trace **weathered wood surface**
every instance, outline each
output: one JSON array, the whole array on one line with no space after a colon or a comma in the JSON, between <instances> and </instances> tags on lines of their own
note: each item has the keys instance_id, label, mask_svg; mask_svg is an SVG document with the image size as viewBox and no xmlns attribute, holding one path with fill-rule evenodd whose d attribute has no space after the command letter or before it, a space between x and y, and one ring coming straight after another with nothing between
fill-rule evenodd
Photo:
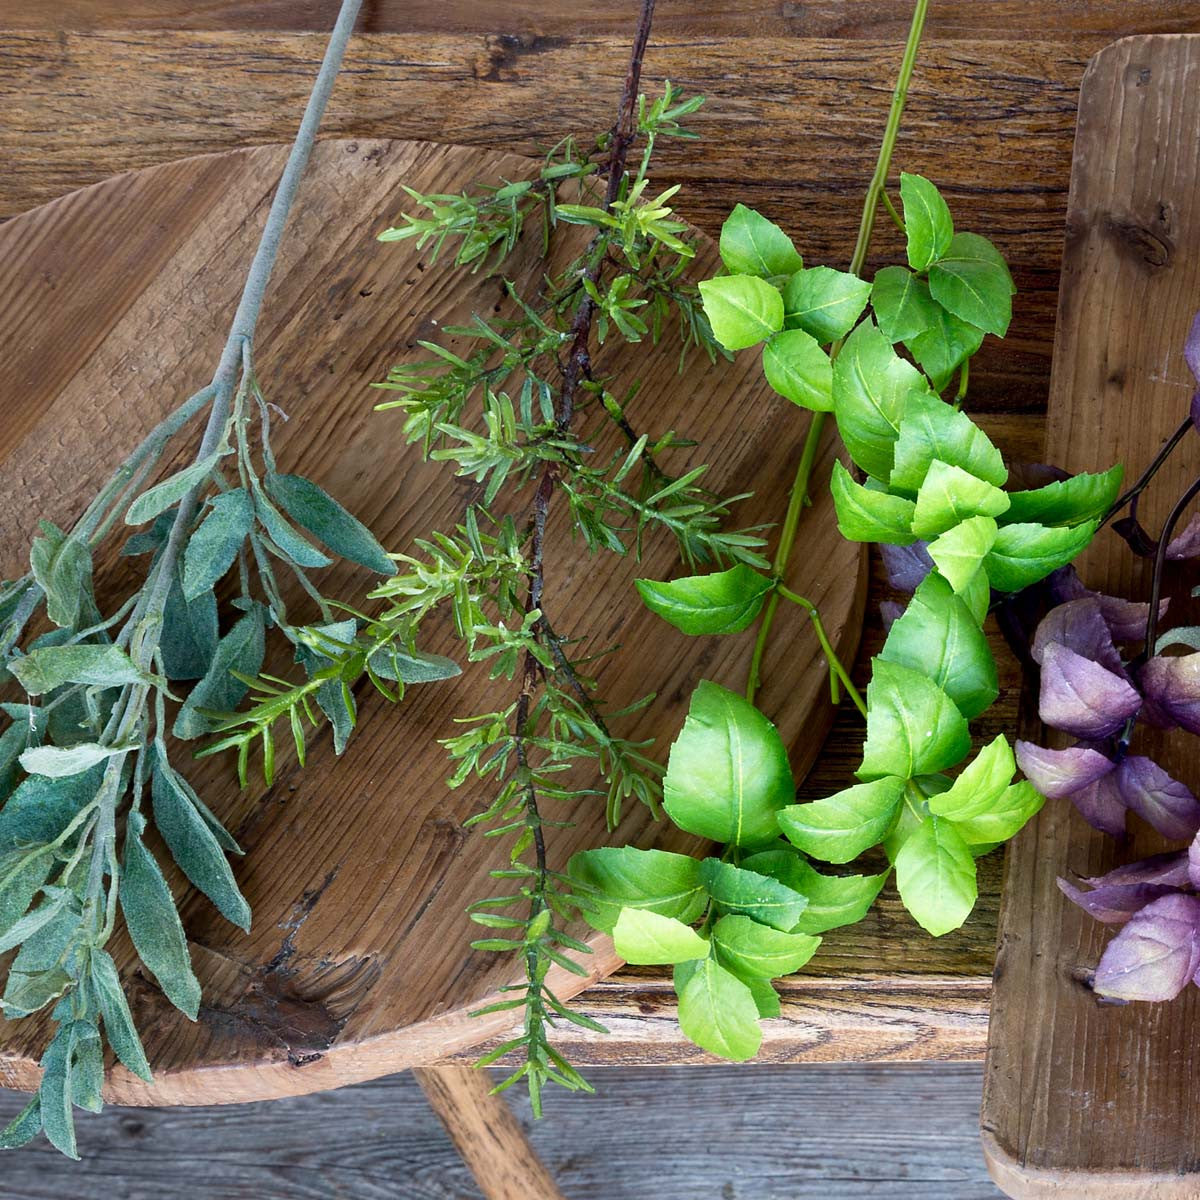
<instances>
[{"instance_id":1,"label":"weathered wood surface","mask_svg":"<svg viewBox=\"0 0 1200 1200\"><path fill-rule=\"evenodd\" d=\"M189 774L248 851L236 872L255 914L254 931L241 936L193 896L184 911L206 1005L194 1026L179 1016L151 984L134 974L133 997L157 1080L150 1088L117 1067L108 1086L114 1102L193 1103L259 1098L339 1085L438 1058L512 1026L511 1013L477 1021L466 1014L521 971L512 959L472 950L466 905L495 891L488 869L508 864L502 843L466 834L461 823L492 798L486 785L446 788L447 760L436 740L454 732L453 718L507 707L515 687L478 666L449 684L412 688L398 712L367 687L360 696L360 728L340 763L322 738L302 772L290 757L272 788L238 795L230 760L207 759ZM7 415L0 437L0 575L16 577L39 514L65 525L147 428L203 383L216 355L285 152L273 146L165 164L76 193L0 226L0 389ZM447 192L478 178L523 177L529 162L476 149L401 142L325 141L318 147L299 197L259 331L257 366L268 396L291 416L274 427L280 463L323 482L396 549L459 520L476 490L404 445L398 414L373 414L371 385L396 361L425 355L414 343L503 304L499 280L427 263L411 241L383 247L374 240L403 182L426 192ZM628 724L632 737L656 737L662 758L701 676L743 686L750 637L687 640L630 599L636 574L664 578L677 568L674 544L649 532L643 562L588 554L570 538L565 506L556 504L547 530L546 609L559 634L638 648L596 664L600 688L615 708L657 689L660 699ZM745 525L779 517L809 414L772 395L749 354L730 367L692 355L681 377L673 333L658 348L614 361L611 342L596 360L617 395L642 385L629 418L650 428L687 430L705 446L680 460L712 462L711 485L727 494L757 490L738 510ZM781 615L775 661L761 694L803 774L820 748L831 715L820 650L806 618L797 608ZM847 655L857 647L866 559L837 535L827 488L831 435L793 585L821 606ZM0 1026L0 1079L12 1086L32 1085L46 1029L33 1019ZM551 839L552 866L562 868L573 849L606 843L603 807L590 798L557 814L577 822ZM630 805L615 838L695 849L699 844ZM371 581L344 567L330 568L327 592L358 601ZM580 418L599 455L620 449L620 434L592 411ZM544 268L533 246L508 267L518 288L532 293ZM593 937L592 979L609 974L617 962L607 939ZM458 652L448 620L429 631L428 650ZM110 586L129 578L129 559L100 567ZM716 249L708 243L697 256L696 271L712 271ZM584 984L563 971L553 985L568 996ZM116 956L128 970L132 950L121 937Z\"/></svg>"},{"instance_id":2,"label":"weathered wood surface","mask_svg":"<svg viewBox=\"0 0 1200 1200\"><path fill-rule=\"evenodd\" d=\"M1173 1200L1200 1195L1200 1106L1195 1071L1200 995L1194 987L1170 1005L1099 1005L1085 983L1110 933L1067 902L1055 886L1055 876L1095 875L1116 864L1166 847L1141 827L1127 848L1089 829L1068 802L1050 803L1012 845L1004 894L983 1116L985 1144L995 1179L1014 1197L1086 1197L1107 1200ZM1048 426L1048 457L1073 471L1108 466L1117 452L1136 476L1185 414L1193 383L1182 359L1182 345L1200 298L1200 209L1196 147L1200 142L1200 37L1128 39L1096 56L1082 87ZM1145 596L1150 570L1110 532L1100 536L1080 567L1086 583L1106 591ZM1149 491L1139 516L1155 531L1200 464L1195 444L1186 443ZM1194 742L1185 735L1146 734L1141 744L1177 778L1200 787Z\"/></svg>"},{"instance_id":3,"label":"weathered wood surface","mask_svg":"<svg viewBox=\"0 0 1200 1200\"><path fill-rule=\"evenodd\" d=\"M597 1069L589 1073L597 1096L550 1094L546 1120L530 1122L527 1101L517 1088L507 1094L534 1146L569 1200L858 1200L999 1200L977 1149L980 1066L923 1066L706 1067ZM235 1107L148 1110L113 1107L78 1124L82 1163L68 1163L42 1142L4 1159L4 1200L110 1200L116 1193L130 1200L277 1200L479 1200L479 1190L407 1073L336 1092ZM19 1094L0 1092L0 1121L8 1120L25 1101Z\"/></svg>"}]
</instances>

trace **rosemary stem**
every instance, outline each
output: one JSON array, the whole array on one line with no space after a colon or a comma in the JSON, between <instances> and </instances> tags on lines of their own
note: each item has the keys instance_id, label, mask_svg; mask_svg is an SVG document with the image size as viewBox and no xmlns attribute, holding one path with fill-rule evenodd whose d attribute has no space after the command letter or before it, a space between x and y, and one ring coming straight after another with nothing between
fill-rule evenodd
<instances>
[{"instance_id":1,"label":"rosemary stem","mask_svg":"<svg viewBox=\"0 0 1200 1200\"><path fill-rule=\"evenodd\" d=\"M868 251L876 214L885 186L920 42L929 0L917 0L875 168L866 192L856 241L848 269L852 275L861 275ZM773 576L782 583L797 534L802 509L809 503L809 486L826 420L825 412L815 412L811 420L798 465L773 566ZM746 696L752 703L761 684L761 669L777 607L774 594L768 601L760 623L747 678ZM842 346L839 340L830 349L830 359L835 360Z\"/></svg>"}]
</instances>

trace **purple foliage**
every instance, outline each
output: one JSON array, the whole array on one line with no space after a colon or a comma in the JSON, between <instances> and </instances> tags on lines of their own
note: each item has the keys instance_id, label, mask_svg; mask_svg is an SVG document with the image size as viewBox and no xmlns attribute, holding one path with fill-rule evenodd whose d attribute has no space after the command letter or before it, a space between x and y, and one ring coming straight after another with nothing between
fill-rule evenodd
<instances>
[{"instance_id":1,"label":"purple foliage","mask_svg":"<svg viewBox=\"0 0 1200 1200\"><path fill-rule=\"evenodd\" d=\"M1064 749L1043 748L1031 742L1018 740L1015 744L1015 756L1020 769L1040 793L1050 799L1062 799L1089 785L1113 770L1114 763L1103 754L1093 749L1077 746Z\"/></svg>"},{"instance_id":2,"label":"purple foliage","mask_svg":"<svg viewBox=\"0 0 1200 1200\"><path fill-rule=\"evenodd\" d=\"M1046 724L1079 737L1091 739L1106 737L1118 731L1141 707L1142 698L1126 679L1098 663L1058 643L1051 642L1043 646L1039 713Z\"/></svg>"},{"instance_id":3,"label":"purple foliage","mask_svg":"<svg viewBox=\"0 0 1200 1200\"><path fill-rule=\"evenodd\" d=\"M1184 359L1195 379L1200 383L1200 312L1194 318L1184 345Z\"/></svg>"},{"instance_id":4,"label":"purple foliage","mask_svg":"<svg viewBox=\"0 0 1200 1200\"><path fill-rule=\"evenodd\" d=\"M1038 626L1031 647L1033 660L1042 664L1046 646L1057 643L1124 676L1124 665L1114 643L1113 636L1102 610L1099 597L1093 594L1058 605L1050 611Z\"/></svg>"},{"instance_id":5,"label":"purple foliage","mask_svg":"<svg viewBox=\"0 0 1200 1200\"><path fill-rule=\"evenodd\" d=\"M1137 813L1162 835L1173 840L1193 838L1200 827L1200 804L1186 786L1172 778L1152 760L1143 756L1131 756L1124 759L1114 773L1122 800L1128 808Z\"/></svg>"},{"instance_id":6,"label":"purple foliage","mask_svg":"<svg viewBox=\"0 0 1200 1200\"><path fill-rule=\"evenodd\" d=\"M1069 798L1086 821L1095 828L1114 837L1123 837L1126 831L1126 820L1127 806L1114 770L1085 787L1071 794Z\"/></svg>"},{"instance_id":7,"label":"purple foliage","mask_svg":"<svg viewBox=\"0 0 1200 1200\"><path fill-rule=\"evenodd\" d=\"M1094 918L1104 923L1119 924L1126 922L1149 903L1165 895L1171 894L1175 889L1161 884L1119 884L1105 885L1086 892L1060 877L1057 882L1060 889L1070 900Z\"/></svg>"},{"instance_id":8,"label":"purple foliage","mask_svg":"<svg viewBox=\"0 0 1200 1200\"><path fill-rule=\"evenodd\" d=\"M1200 964L1200 898L1178 893L1157 898L1134 914L1107 946L1097 968L1093 987L1098 994L1110 999L1160 1001L1175 998L1194 977Z\"/></svg>"},{"instance_id":9,"label":"purple foliage","mask_svg":"<svg viewBox=\"0 0 1200 1200\"><path fill-rule=\"evenodd\" d=\"M1139 680L1146 701L1144 715L1151 722L1168 728L1178 726L1192 733L1200 733L1200 652L1176 656L1154 656L1142 667Z\"/></svg>"},{"instance_id":10,"label":"purple foliage","mask_svg":"<svg viewBox=\"0 0 1200 1200\"><path fill-rule=\"evenodd\" d=\"M917 541L908 546L900 546L881 544L879 548L887 577L891 586L900 591L913 593L933 568L933 563L927 552L927 541Z\"/></svg>"},{"instance_id":11,"label":"purple foliage","mask_svg":"<svg viewBox=\"0 0 1200 1200\"><path fill-rule=\"evenodd\" d=\"M1150 884L1181 888L1188 887L1190 879L1188 853L1184 850L1153 855L1132 863L1119 866L1100 876L1084 878L1084 882L1095 888L1116 885Z\"/></svg>"},{"instance_id":12,"label":"purple foliage","mask_svg":"<svg viewBox=\"0 0 1200 1200\"><path fill-rule=\"evenodd\" d=\"M1200 512L1192 515L1185 528L1169 542L1165 551L1167 559L1176 560L1181 560L1195 557L1200 554Z\"/></svg>"}]
</instances>

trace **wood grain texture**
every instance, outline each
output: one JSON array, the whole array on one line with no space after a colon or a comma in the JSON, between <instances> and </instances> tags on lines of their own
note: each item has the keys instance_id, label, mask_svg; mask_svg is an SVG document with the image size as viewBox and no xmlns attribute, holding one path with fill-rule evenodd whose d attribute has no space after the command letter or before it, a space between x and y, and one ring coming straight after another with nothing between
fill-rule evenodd
<instances>
[{"instance_id":1,"label":"wood grain texture","mask_svg":"<svg viewBox=\"0 0 1200 1200\"><path fill-rule=\"evenodd\" d=\"M546 1119L531 1123L527 1099L516 1088L505 1095L538 1153L570 1200L932 1200L999 1200L977 1146L981 1065L872 1066L599 1068L588 1072L597 1095L551 1094ZM154 1110L113 1107L79 1124L81 1163L69 1163L41 1141L4 1159L4 1200L111 1200L115 1193L127 1200L477 1200L480 1193L409 1073L334 1092L253 1105ZM0 1120L9 1120L25 1102L20 1094L0 1091Z\"/></svg>"},{"instance_id":2,"label":"wood grain texture","mask_svg":"<svg viewBox=\"0 0 1200 1200\"><path fill-rule=\"evenodd\" d=\"M331 26L337 11L336 0L103 0L45 0L33 6L25 0L0 0L0 28L92 30L261 30L322 31ZM1046 37L1048 17L1081 44L1092 49L1132 33L1193 31L1197 22L1195 7L1186 0L1052 0L1053 8L1023 0L939 0L931 8L926 24L927 39L1014 39ZM654 17L657 34L674 36L881 39L903 42L911 16L912 0L814 0L800 4L775 0L722 0L718 3L699 3L695 0L660 0ZM369 33L468 32L570 36L581 34L627 34L637 17L634 0L609 3L593 0L565 6L560 0L440 0L376 0L365 5L358 28Z\"/></svg>"},{"instance_id":3,"label":"wood grain texture","mask_svg":"<svg viewBox=\"0 0 1200 1200\"><path fill-rule=\"evenodd\" d=\"M519 973L519 963L468 948L473 928L463 909L496 890L487 869L507 864L507 850L495 840L467 835L461 823L492 796L477 783L450 792L441 738L454 732L453 718L506 707L516 688L480 666L447 685L412 689L398 712L367 688L360 698L360 730L340 763L322 738L304 772L289 760L272 788L237 794L231 761L205 760L191 776L248 851L237 874L256 916L252 935L239 935L192 896L183 908L206 1001L200 1022L191 1026L138 974L131 993L157 1079L150 1088L116 1068L108 1084L112 1100L157 1103L232 1101L335 1086L459 1051L512 1025L511 1013L474 1021L465 1014ZM0 434L0 575L16 577L38 515L66 524L145 430L208 377L283 159L282 147L267 147L151 168L78 192L0 226L0 331L11 350L0 365L7 420ZM280 463L323 483L398 550L434 528L453 527L477 491L403 445L400 416L373 413L371 384L445 325L502 310L501 281L427 263L411 241L383 247L375 239L403 182L425 192L447 192L478 178L524 177L532 164L488 151L403 142L326 141L317 148L297 204L259 330L258 368L269 398L290 415L275 426ZM548 530L546 610L557 631L599 649L619 642L639 649L597 663L601 692L617 708L656 688L661 699L628 724L632 737L656 737L661 758L677 728L701 676L743 687L750 637L688 640L632 600L635 575L663 578L678 568L673 544L648 533L643 561L590 556L570 538L565 505L555 505ZM618 396L641 381L629 418L655 431L685 429L703 444L713 486L726 494L757 490L738 512L745 525L778 519L809 414L772 395L752 354L727 367L694 355L681 376L673 333L657 348L616 359L610 342L595 363ZM807 619L792 607L781 623L760 703L778 722L800 776L810 767L830 722L824 665ZM861 623L866 556L837 535L827 483L833 440L829 437L792 584L822 608L845 655L853 655ZM0 1079L12 1086L32 1085L46 1029L33 1020L0 1026ZM551 839L552 867L562 868L572 850L606 843L602 806L589 799L558 814L577 823ZM696 849L699 844L632 808L613 839ZM531 294L544 268L533 240L507 268L519 289ZM345 566L330 569L326 592L357 601L370 581ZM601 455L619 449L620 434L590 412L580 430ZM124 596L132 568L111 550L99 577ZM607 939L596 936L590 978L606 976L617 963ZM431 630L428 650L458 652L448 620ZM577 227L557 244L563 265L588 235ZM563 972L551 985L569 996L585 983ZM708 243L696 259L698 273L714 269L716 250ZM132 952L122 937L116 955L128 974Z\"/></svg>"},{"instance_id":4,"label":"wood grain texture","mask_svg":"<svg viewBox=\"0 0 1200 1200\"><path fill-rule=\"evenodd\" d=\"M1109 933L1065 900L1055 885L1055 876L1092 875L1165 846L1141 827L1126 848L1089 829L1066 801L1048 804L1012 845L1005 884L982 1123L993 1176L1012 1197L1094 1197L1098 1200L1173 1200L1200 1195L1200 1099L1193 1069L1200 1022L1200 993L1192 988L1170 1005L1099 1005L1086 983ZM1158 37L1125 40L1095 57L1082 87L1048 424L1048 458L1073 471L1106 467L1118 452L1134 477L1184 416L1193 385L1181 349L1200 296L1200 209L1196 147L1200 137L1200 38ZM1080 566L1086 582L1105 591L1144 597L1150 570L1108 532L1099 537ZM1163 470L1139 515L1154 530L1200 466L1200 455L1192 441ZM1200 785L1194 742L1185 735L1143 735L1142 747L1193 789Z\"/></svg>"},{"instance_id":5,"label":"wood grain texture","mask_svg":"<svg viewBox=\"0 0 1200 1200\"><path fill-rule=\"evenodd\" d=\"M486 1072L468 1067L440 1066L413 1070L416 1080L487 1200L565 1200L554 1180L531 1147L522 1128L503 1097L491 1094L493 1078Z\"/></svg>"}]
</instances>

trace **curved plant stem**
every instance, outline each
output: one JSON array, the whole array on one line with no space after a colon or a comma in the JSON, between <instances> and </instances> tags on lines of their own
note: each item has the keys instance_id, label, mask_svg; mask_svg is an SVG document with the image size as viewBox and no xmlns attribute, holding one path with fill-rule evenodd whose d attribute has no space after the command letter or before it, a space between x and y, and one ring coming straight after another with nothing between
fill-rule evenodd
<instances>
[{"instance_id":1,"label":"curved plant stem","mask_svg":"<svg viewBox=\"0 0 1200 1200\"><path fill-rule=\"evenodd\" d=\"M928 0L917 0L875 168L866 193L856 242L848 269L851 274L861 275L868 251L876 214L884 189L916 59L928 6ZM778 547L772 567L774 578L783 581L795 541L802 509L810 503L809 488L827 413L815 412L811 420L792 488ZM746 697L752 702L761 683L761 668L777 606L776 594L772 594L762 617L747 678ZM842 344L839 340L830 349L830 360L836 359Z\"/></svg>"},{"instance_id":2,"label":"curved plant stem","mask_svg":"<svg viewBox=\"0 0 1200 1200\"><path fill-rule=\"evenodd\" d=\"M830 668L831 692L835 704L839 699L837 689L839 681L864 718L867 716L867 706L861 694L853 683L847 670L837 655L828 637L818 610L812 602L779 584L777 591L779 595L804 609L807 613Z\"/></svg>"}]
</instances>

